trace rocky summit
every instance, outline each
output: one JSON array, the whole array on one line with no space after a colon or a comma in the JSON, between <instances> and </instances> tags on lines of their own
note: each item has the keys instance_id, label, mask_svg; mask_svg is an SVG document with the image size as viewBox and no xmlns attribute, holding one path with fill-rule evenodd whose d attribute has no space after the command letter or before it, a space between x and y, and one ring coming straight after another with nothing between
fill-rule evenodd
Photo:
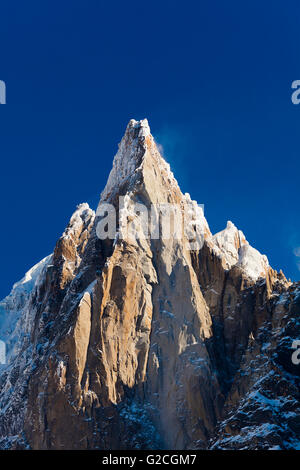
<instances>
[{"instance_id":1,"label":"rocky summit","mask_svg":"<svg viewBox=\"0 0 300 470\"><path fill-rule=\"evenodd\" d=\"M52 254L33 267L0 304L0 338L6 346L6 363L0 366L0 449L300 449L300 367L295 345L300 338L300 283L292 283L270 266L267 258L249 245L243 233L230 221L221 233L212 234L203 213L187 194L182 193L167 163L160 154L146 121L131 120L119 146L107 184L101 195L100 204L114 207L119 220L113 237L99 238L96 230L102 217L85 203L78 206ZM158 205L189 206L192 231L202 242L193 246L191 235L163 237L121 237L124 219L134 222L137 233L140 229L135 204L150 209ZM125 201L125 207L119 208L119 197Z\"/></svg>"}]
</instances>

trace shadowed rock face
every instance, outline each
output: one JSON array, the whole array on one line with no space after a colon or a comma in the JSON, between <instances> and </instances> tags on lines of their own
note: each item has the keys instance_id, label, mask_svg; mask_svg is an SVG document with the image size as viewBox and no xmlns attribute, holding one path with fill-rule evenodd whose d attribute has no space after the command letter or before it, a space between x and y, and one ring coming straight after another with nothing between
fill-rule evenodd
<instances>
[{"instance_id":1,"label":"shadowed rock face","mask_svg":"<svg viewBox=\"0 0 300 470\"><path fill-rule=\"evenodd\" d=\"M288 283L283 274L270 269L267 259L250 246L242 233L230 222L223 232L213 236L203 215L195 219L195 233L199 229L206 239L201 249L191 251L188 238L123 240L118 234L114 240L100 240L95 233L99 218L83 203L73 215L68 226L29 292L19 303L20 293L13 290L9 299L0 303L0 332L2 316L6 321L18 313L19 321L14 323L9 337L15 346L9 364L0 371L0 448L66 449L107 449L160 448L183 449L206 448L296 448L299 434L299 367L291 362L291 346L299 331L300 286ZM125 196L128 214L133 203L143 203L149 210L152 204L165 203L183 205L190 201L189 195L183 195L167 163L160 156L146 120L138 122L131 120L120 144L107 185L100 199L118 206L118 196Z\"/></svg>"}]
</instances>

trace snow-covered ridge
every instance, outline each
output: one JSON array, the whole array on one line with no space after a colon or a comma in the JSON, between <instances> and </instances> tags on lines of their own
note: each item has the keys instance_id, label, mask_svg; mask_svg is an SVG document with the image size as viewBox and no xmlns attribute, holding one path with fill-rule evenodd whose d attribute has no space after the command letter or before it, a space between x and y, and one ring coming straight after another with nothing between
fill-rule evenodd
<instances>
[{"instance_id":1,"label":"snow-covered ridge","mask_svg":"<svg viewBox=\"0 0 300 470\"><path fill-rule=\"evenodd\" d=\"M227 226L223 231L219 232L212 237L213 248L216 254L222 257L226 267L226 269L230 269L234 266L239 266L245 273L248 277L256 281L260 277L265 278L268 270L270 266L267 257L251 246L249 244L242 231L238 230L236 226L230 221L228 221Z\"/></svg>"},{"instance_id":2,"label":"snow-covered ridge","mask_svg":"<svg viewBox=\"0 0 300 470\"><path fill-rule=\"evenodd\" d=\"M219 249L224 257L229 269L238 262L239 258L239 250L241 246L248 243L242 231L238 230L234 224L230 221L228 221L227 226L223 231L219 232L213 236L213 241L217 249Z\"/></svg>"},{"instance_id":3,"label":"snow-covered ridge","mask_svg":"<svg viewBox=\"0 0 300 470\"><path fill-rule=\"evenodd\" d=\"M0 340L5 342L7 350L7 361L8 363L17 352L21 344L22 340L28 328L28 312L27 312L30 301L31 295L39 285L44 277L45 271L52 260L52 255L49 255L31 268L19 282L15 283L10 294L0 302Z\"/></svg>"},{"instance_id":4,"label":"snow-covered ridge","mask_svg":"<svg viewBox=\"0 0 300 470\"><path fill-rule=\"evenodd\" d=\"M269 264L268 259L265 255L263 255L257 250L248 244L241 246L239 253L239 259L237 264L248 276L254 280L256 280L261 277L265 279L268 269L270 268Z\"/></svg>"},{"instance_id":5,"label":"snow-covered ridge","mask_svg":"<svg viewBox=\"0 0 300 470\"><path fill-rule=\"evenodd\" d=\"M2 316L1 313L5 310L17 309L22 307L35 286L36 286L38 279L46 264L48 264L51 257L51 254L43 259L35 265L26 273L22 279L14 284L12 290L8 296L3 299L0 303L0 329L2 324L1 320Z\"/></svg>"}]
</instances>

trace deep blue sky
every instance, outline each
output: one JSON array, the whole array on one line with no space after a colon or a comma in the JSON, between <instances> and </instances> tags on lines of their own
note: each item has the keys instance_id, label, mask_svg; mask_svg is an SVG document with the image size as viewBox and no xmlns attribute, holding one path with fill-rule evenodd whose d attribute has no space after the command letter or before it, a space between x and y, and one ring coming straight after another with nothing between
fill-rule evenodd
<instances>
[{"instance_id":1,"label":"deep blue sky","mask_svg":"<svg viewBox=\"0 0 300 470\"><path fill-rule=\"evenodd\" d=\"M0 242L1 270L0 299L8 293L13 282L17 281L35 262L50 253L78 203L87 201L95 208L111 167L113 156L129 119L148 118L154 136L163 145L165 154L183 190L205 206L206 216L213 232L223 229L228 218L244 231L250 243L268 256L272 266L296 280L300 278L293 250L300 245L299 193L300 155L300 107L291 103L291 82L300 78L300 6L299 1L169 1L152 2L122 1L11 1L1 1L0 36L1 49L0 78L7 84L7 104L0 106L1 181L0 192L2 206Z\"/></svg>"}]
</instances>

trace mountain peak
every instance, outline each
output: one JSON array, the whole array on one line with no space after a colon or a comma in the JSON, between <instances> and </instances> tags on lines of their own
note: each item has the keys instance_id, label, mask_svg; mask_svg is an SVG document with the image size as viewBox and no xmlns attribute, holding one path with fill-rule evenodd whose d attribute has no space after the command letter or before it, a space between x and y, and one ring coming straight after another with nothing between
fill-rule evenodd
<instances>
[{"instance_id":1,"label":"mountain peak","mask_svg":"<svg viewBox=\"0 0 300 470\"><path fill-rule=\"evenodd\" d=\"M270 268L267 258L249 245L243 233L230 221L222 231L212 236L203 212L187 193L182 193L166 161L162 158L151 134L147 120L130 120L119 146L102 200L117 206L118 195L125 198L119 210L118 232L101 240L96 227L99 221L86 203L78 206L51 256L32 269L0 305L0 341L6 353L2 370L0 356L0 449L26 448L35 449L142 449L275 448L298 448L296 423L299 416L297 378L300 372L292 361L292 349L299 332L300 287L292 285ZM159 229L153 236L131 238L131 226L139 236L151 217L156 210ZM186 224L174 216L164 219L165 209L176 205L187 216L187 229L179 237L176 227Z\"/></svg>"},{"instance_id":2,"label":"mountain peak","mask_svg":"<svg viewBox=\"0 0 300 470\"><path fill-rule=\"evenodd\" d=\"M128 133L132 134L133 133L135 134L135 138L138 137L145 137L151 134L150 128L149 125L147 118L137 121L135 119L131 119L128 124L127 127L125 134Z\"/></svg>"},{"instance_id":3,"label":"mountain peak","mask_svg":"<svg viewBox=\"0 0 300 470\"><path fill-rule=\"evenodd\" d=\"M111 195L116 193L119 189L141 166L147 149L154 148L155 143L151 133L147 118L139 121L131 119L128 124L124 135L119 145L118 151L113 160L113 166L111 171L105 188L101 195L101 201L108 200ZM161 160L164 159L160 156Z\"/></svg>"}]
</instances>

